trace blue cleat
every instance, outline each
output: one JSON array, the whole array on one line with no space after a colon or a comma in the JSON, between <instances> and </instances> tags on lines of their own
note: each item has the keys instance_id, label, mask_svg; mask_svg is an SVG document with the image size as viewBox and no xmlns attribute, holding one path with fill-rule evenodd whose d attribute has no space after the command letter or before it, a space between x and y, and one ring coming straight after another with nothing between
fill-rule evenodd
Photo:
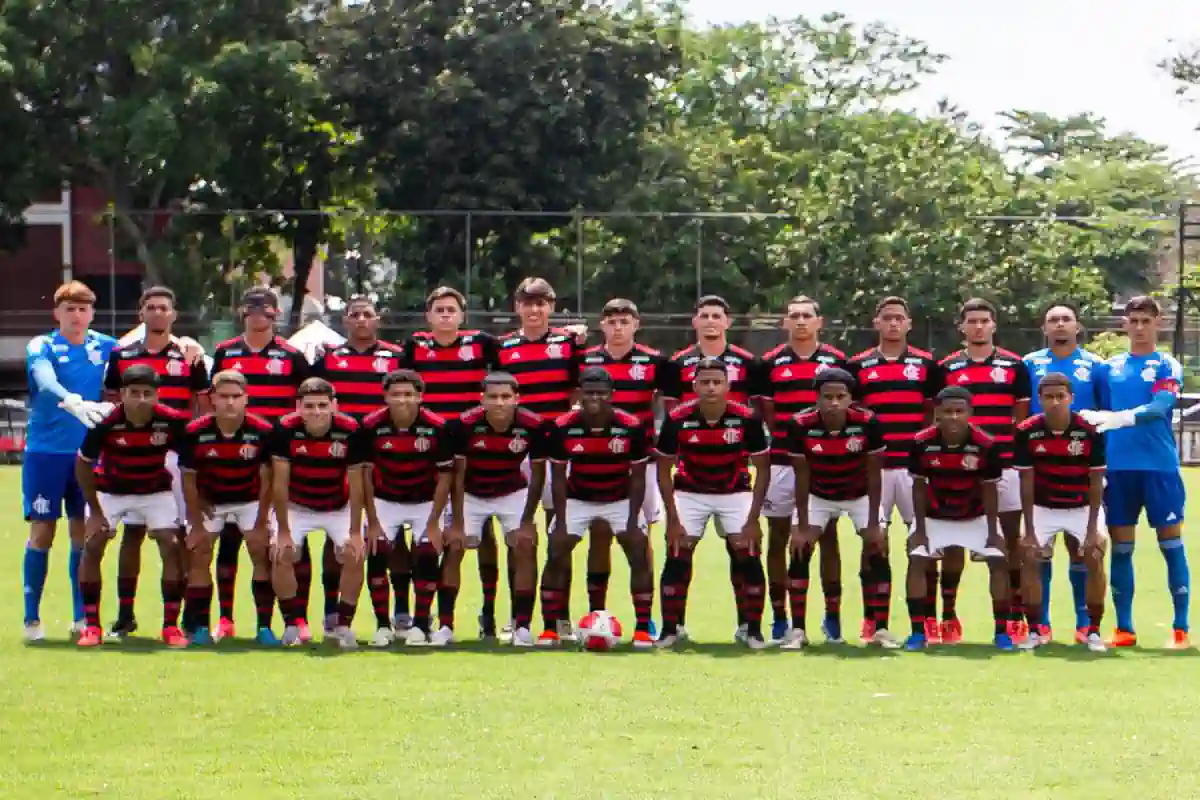
<instances>
[{"instance_id":1,"label":"blue cleat","mask_svg":"<svg viewBox=\"0 0 1200 800\"><path fill-rule=\"evenodd\" d=\"M919 651L928 648L928 638L923 634L912 633L907 639L904 644L904 649L911 651Z\"/></svg>"},{"instance_id":2,"label":"blue cleat","mask_svg":"<svg viewBox=\"0 0 1200 800\"><path fill-rule=\"evenodd\" d=\"M997 649L1004 651L1014 651L1014 644L1009 634L1005 633L997 633L994 638L994 643Z\"/></svg>"},{"instance_id":3,"label":"blue cleat","mask_svg":"<svg viewBox=\"0 0 1200 800\"><path fill-rule=\"evenodd\" d=\"M840 616L826 615L821 625L821 630L828 644L844 644L845 642L842 633Z\"/></svg>"},{"instance_id":4,"label":"blue cleat","mask_svg":"<svg viewBox=\"0 0 1200 800\"><path fill-rule=\"evenodd\" d=\"M256 643L265 646L279 646L283 643L273 632L270 628L264 627L258 629L255 639Z\"/></svg>"},{"instance_id":5,"label":"blue cleat","mask_svg":"<svg viewBox=\"0 0 1200 800\"><path fill-rule=\"evenodd\" d=\"M656 624L652 618L649 622L649 626L648 631L650 636L652 640L657 640L658 636L658 630Z\"/></svg>"},{"instance_id":6,"label":"blue cleat","mask_svg":"<svg viewBox=\"0 0 1200 800\"><path fill-rule=\"evenodd\" d=\"M771 640L776 642L781 641L786 638L790 629L790 623L785 619L778 619L773 622L771 630Z\"/></svg>"},{"instance_id":7,"label":"blue cleat","mask_svg":"<svg viewBox=\"0 0 1200 800\"><path fill-rule=\"evenodd\" d=\"M213 644L210 628L206 626L202 626L195 629L190 638L190 644L193 646L208 646Z\"/></svg>"}]
</instances>

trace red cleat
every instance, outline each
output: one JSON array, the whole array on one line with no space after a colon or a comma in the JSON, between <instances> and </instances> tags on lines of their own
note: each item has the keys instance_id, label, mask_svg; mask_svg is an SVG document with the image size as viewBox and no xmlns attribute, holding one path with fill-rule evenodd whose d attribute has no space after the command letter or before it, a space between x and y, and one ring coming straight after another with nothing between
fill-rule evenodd
<instances>
[{"instance_id":1,"label":"red cleat","mask_svg":"<svg viewBox=\"0 0 1200 800\"><path fill-rule=\"evenodd\" d=\"M1137 645L1137 637L1135 633L1128 631L1124 631L1118 628L1114 630L1113 636L1110 645L1113 647L1123 648L1124 647L1133 647Z\"/></svg>"},{"instance_id":2,"label":"red cleat","mask_svg":"<svg viewBox=\"0 0 1200 800\"><path fill-rule=\"evenodd\" d=\"M938 644L942 643L941 632L941 628L938 622L935 618L927 618L924 625L926 641L929 645Z\"/></svg>"},{"instance_id":3,"label":"red cleat","mask_svg":"<svg viewBox=\"0 0 1200 800\"><path fill-rule=\"evenodd\" d=\"M1014 645L1022 644L1028 641L1029 631L1027 623L1022 620L1012 620L1007 623L1007 631Z\"/></svg>"},{"instance_id":4,"label":"red cleat","mask_svg":"<svg viewBox=\"0 0 1200 800\"><path fill-rule=\"evenodd\" d=\"M313 636L308 624L307 620L300 619L297 624L298 634L298 641L302 644L308 643L312 641Z\"/></svg>"},{"instance_id":5,"label":"red cleat","mask_svg":"<svg viewBox=\"0 0 1200 800\"><path fill-rule=\"evenodd\" d=\"M221 617L213 634L214 641L218 642L226 638L235 638L235 627L233 619Z\"/></svg>"},{"instance_id":6,"label":"red cleat","mask_svg":"<svg viewBox=\"0 0 1200 800\"><path fill-rule=\"evenodd\" d=\"M956 618L945 620L941 623L941 639L944 644L952 645L960 643L963 637L963 631L961 621Z\"/></svg>"},{"instance_id":7,"label":"red cleat","mask_svg":"<svg viewBox=\"0 0 1200 800\"><path fill-rule=\"evenodd\" d=\"M862 642L869 643L872 641L877 629L877 624L875 620L867 619L863 619L860 631L860 638Z\"/></svg>"},{"instance_id":8,"label":"red cleat","mask_svg":"<svg viewBox=\"0 0 1200 800\"><path fill-rule=\"evenodd\" d=\"M1085 645L1088 643L1089 627L1080 627L1075 630L1075 640L1077 644Z\"/></svg>"},{"instance_id":9,"label":"red cleat","mask_svg":"<svg viewBox=\"0 0 1200 800\"><path fill-rule=\"evenodd\" d=\"M103 630L97 626L88 626L81 634L77 640L76 644L80 647L96 647L102 644L103 640Z\"/></svg>"},{"instance_id":10,"label":"red cleat","mask_svg":"<svg viewBox=\"0 0 1200 800\"><path fill-rule=\"evenodd\" d=\"M1168 649L1189 649L1191 645L1188 631L1176 628L1172 633L1172 637L1167 646Z\"/></svg>"},{"instance_id":11,"label":"red cleat","mask_svg":"<svg viewBox=\"0 0 1200 800\"><path fill-rule=\"evenodd\" d=\"M189 646L190 640L177 625L162 628L161 636L162 640L168 647L177 648L185 648Z\"/></svg>"}]
</instances>

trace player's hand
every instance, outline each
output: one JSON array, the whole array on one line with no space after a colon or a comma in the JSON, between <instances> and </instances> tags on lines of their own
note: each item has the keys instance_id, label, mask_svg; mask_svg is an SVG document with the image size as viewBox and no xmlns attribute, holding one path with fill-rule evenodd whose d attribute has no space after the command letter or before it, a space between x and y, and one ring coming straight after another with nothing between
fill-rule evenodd
<instances>
[{"instance_id":1,"label":"player's hand","mask_svg":"<svg viewBox=\"0 0 1200 800\"><path fill-rule=\"evenodd\" d=\"M1105 541L1097 527L1093 526L1088 529L1081 549L1084 553L1097 550L1103 552Z\"/></svg>"},{"instance_id":2,"label":"player's hand","mask_svg":"<svg viewBox=\"0 0 1200 800\"><path fill-rule=\"evenodd\" d=\"M522 544L527 544L536 540L536 528L531 524L523 524L515 530L509 532L506 536L506 541L509 546L515 547Z\"/></svg>"},{"instance_id":3,"label":"player's hand","mask_svg":"<svg viewBox=\"0 0 1200 800\"><path fill-rule=\"evenodd\" d=\"M381 541L385 540L384 532L378 521L373 522L368 522L366 529L366 548L368 553L375 554L379 551Z\"/></svg>"},{"instance_id":4,"label":"player's hand","mask_svg":"<svg viewBox=\"0 0 1200 800\"><path fill-rule=\"evenodd\" d=\"M188 526L188 530L185 539L185 545L189 551L194 551L198 549L210 535L205 526L205 520L199 516L190 520Z\"/></svg>"},{"instance_id":5,"label":"player's hand","mask_svg":"<svg viewBox=\"0 0 1200 800\"><path fill-rule=\"evenodd\" d=\"M624 532L628 535L640 534L642 531L641 522L639 513L635 511L628 517Z\"/></svg>"},{"instance_id":6,"label":"player's hand","mask_svg":"<svg viewBox=\"0 0 1200 800\"><path fill-rule=\"evenodd\" d=\"M789 540L789 549L794 553L798 555L802 553L806 547L814 546L816 537L814 537L812 527L807 525L792 525Z\"/></svg>"},{"instance_id":7,"label":"player's hand","mask_svg":"<svg viewBox=\"0 0 1200 800\"><path fill-rule=\"evenodd\" d=\"M586 323L578 323L564 326L563 330L574 337L577 345L582 345L586 343L588 336L588 327Z\"/></svg>"},{"instance_id":8,"label":"player's hand","mask_svg":"<svg viewBox=\"0 0 1200 800\"><path fill-rule=\"evenodd\" d=\"M761 547L762 530L757 518L747 520L736 537L735 547L747 550L748 555L752 557L758 557Z\"/></svg>"},{"instance_id":9,"label":"player's hand","mask_svg":"<svg viewBox=\"0 0 1200 800\"><path fill-rule=\"evenodd\" d=\"M666 526L666 538L669 550L671 555L678 557L681 551L685 546L687 538L687 531L678 519L668 519Z\"/></svg>"},{"instance_id":10,"label":"player's hand","mask_svg":"<svg viewBox=\"0 0 1200 800\"><path fill-rule=\"evenodd\" d=\"M882 545L884 542L884 536L878 523L870 523L863 529L862 534L863 544L864 548L870 545Z\"/></svg>"},{"instance_id":11,"label":"player's hand","mask_svg":"<svg viewBox=\"0 0 1200 800\"><path fill-rule=\"evenodd\" d=\"M363 537L352 532L347 541L343 547L335 551L338 558L339 563L345 564L348 561L355 562L362 561L364 557L366 546Z\"/></svg>"},{"instance_id":12,"label":"player's hand","mask_svg":"<svg viewBox=\"0 0 1200 800\"><path fill-rule=\"evenodd\" d=\"M986 547L997 550L1002 554L1007 555L1008 551L1006 542L1003 534L998 532L988 534L985 544Z\"/></svg>"},{"instance_id":13,"label":"player's hand","mask_svg":"<svg viewBox=\"0 0 1200 800\"><path fill-rule=\"evenodd\" d=\"M100 514L90 514L87 518L85 528L85 533L86 539L90 540L94 538L103 538L108 536L111 530L106 518Z\"/></svg>"},{"instance_id":14,"label":"player's hand","mask_svg":"<svg viewBox=\"0 0 1200 800\"><path fill-rule=\"evenodd\" d=\"M178 343L186 360L193 365L203 364L205 351L202 345L197 341L190 337L180 337Z\"/></svg>"},{"instance_id":15,"label":"player's hand","mask_svg":"<svg viewBox=\"0 0 1200 800\"><path fill-rule=\"evenodd\" d=\"M256 521L255 525L245 536L246 543L249 550L253 547L270 549L270 531L269 526L266 520Z\"/></svg>"},{"instance_id":16,"label":"player's hand","mask_svg":"<svg viewBox=\"0 0 1200 800\"><path fill-rule=\"evenodd\" d=\"M444 530L444 548L457 551L465 549L466 543L466 538L463 525L453 519L451 525Z\"/></svg>"},{"instance_id":17,"label":"player's hand","mask_svg":"<svg viewBox=\"0 0 1200 800\"><path fill-rule=\"evenodd\" d=\"M1132 409L1109 412L1108 418L1095 427L1098 433L1104 433L1124 428L1131 427L1136 425L1136 411Z\"/></svg>"},{"instance_id":18,"label":"player's hand","mask_svg":"<svg viewBox=\"0 0 1200 800\"><path fill-rule=\"evenodd\" d=\"M443 532L441 527L437 519L431 518L427 523L425 530L425 539L433 548L438 554L442 553L444 547Z\"/></svg>"},{"instance_id":19,"label":"player's hand","mask_svg":"<svg viewBox=\"0 0 1200 800\"><path fill-rule=\"evenodd\" d=\"M294 564L296 559L297 551L289 531L281 529L278 534L272 550L272 555L274 562L282 564Z\"/></svg>"},{"instance_id":20,"label":"player's hand","mask_svg":"<svg viewBox=\"0 0 1200 800\"><path fill-rule=\"evenodd\" d=\"M565 540L568 534L567 529L566 522L562 515L556 515L550 535L555 538Z\"/></svg>"},{"instance_id":21,"label":"player's hand","mask_svg":"<svg viewBox=\"0 0 1200 800\"><path fill-rule=\"evenodd\" d=\"M909 535L907 542L907 549L910 554L916 550L922 550L923 552L930 553L929 541L926 532L920 528L914 528L913 532Z\"/></svg>"}]
</instances>

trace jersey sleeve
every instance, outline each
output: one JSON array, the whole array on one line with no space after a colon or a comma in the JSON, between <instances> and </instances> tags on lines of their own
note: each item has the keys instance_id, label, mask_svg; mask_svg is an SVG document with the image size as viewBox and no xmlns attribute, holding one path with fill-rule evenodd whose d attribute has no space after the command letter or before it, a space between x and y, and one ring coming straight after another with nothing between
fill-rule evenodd
<instances>
[{"instance_id":1,"label":"jersey sleeve","mask_svg":"<svg viewBox=\"0 0 1200 800\"><path fill-rule=\"evenodd\" d=\"M482 333L481 348L486 364L489 371L497 371L501 369L499 340L491 334Z\"/></svg>"},{"instance_id":2,"label":"jersey sleeve","mask_svg":"<svg viewBox=\"0 0 1200 800\"><path fill-rule=\"evenodd\" d=\"M369 435L363 428L359 427L351 433L348 439L348 457L347 462L349 466L359 466L370 462L372 453Z\"/></svg>"},{"instance_id":3,"label":"jersey sleeve","mask_svg":"<svg viewBox=\"0 0 1200 800\"><path fill-rule=\"evenodd\" d=\"M586 348L578 345L572 336L571 343L572 350L567 369L569 385L573 389L579 387L579 378L581 371L580 367L583 353Z\"/></svg>"},{"instance_id":4,"label":"jersey sleeve","mask_svg":"<svg viewBox=\"0 0 1200 800\"><path fill-rule=\"evenodd\" d=\"M772 395L768 369L764 360L759 357L754 357L747 365L747 394L751 397L758 397L770 399Z\"/></svg>"},{"instance_id":5,"label":"jersey sleeve","mask_svg":"<svg viewBox=\"0 0 1200 800\"><path fill-rule=\"evenodd\" d=\"M45 358L53 364L53 348L49 337L45 336L36 336L29 341L26 348L26 365L27 369L31 368L35 362Z\"/></svg>"},{"instance_id":6,"label":"jersey sleeve","mask_svg":"<svg viewBox=\"0 0 1200 800\"><path fill-rule=\"evenodd\" d=\"M198 439L197 435L186 430L186 427L181 436L176 450L178 457L178 463L181 470L194 471L196 468L195 449Z\"/></svg>"},{"instance_id":7,"label":"jersey sleeve","mask_svg":"<svg viewBox=\"0 0 1200 800\"><path fill-rule=\"evenodd\" d=\"M782 431L784 440L780 443L792 457L806 457L805 442L806 428L797 423L795 419L788 419L784 424Z\"/></svg>"},{"instance_id":8,"label":"jersey sleeve","mask_svg":"<svg viewBox=\"0 0 1200 800\"><path fill-rule=\"evenodd\" d=\"M1020 401L1028 400L1032 398L1032 383L1028 366L1024 361L1019 361L1016 366L1015 371L1013 389L1015 400Z\"/></svg>"},{"instance_id":9,"label":"jersey sleeve","mask_svg":"<svg viewBox=\"0 0 1200 800\"><path fill-rule=\"evenodd\" d=\"M558 428L552 420L544 420L531 438L529 453L530 462L539 461L544 461L550 458L550 439L553 429Z\"/></svg>"},{"instance_id":10,"label":"jersey sleeve","mask_svg":"<svg viewBox=\"0 0 1200 800\"><path fill-rule=\"evenodd\" d=\"M454 465L454 450L452 438L452 427L449 423L437 431L435 438L434 460L438 470L442 472L451 470Z\"/></svg>"},{"instance_id":11,"label":"jersey sleeve","mask_svg":"<svg viewBox=\"0 0 1200 800\"><path fill-rule=\"evenodd\" d=\"M634 463L640 463L645 461L649 458L652 438L650 431L651 425L646 423L641 423L635 430L631 439L631 461Z\"/></svg>"},{"instance_id":12,"label":"jersey sleeve","mask_svg":"<svg viewBox=\"0 0 1200 800\"><path fill-rule=\"evenodd\" d=\"M312 375L312 367L301 351L296 350L291 356L292 364L292 376L294 385L298 387L305 380Z\"/></svg>"},{"instance_id":13,"label":"jersey sleeve","mask_svg":"<svg viewBox=\"0 0 1200 800\"><path fill-rule=\"evenodd\" d=\"M660 392L665 397L676 399L682 398L683 389L682 382L682 368L678 361L668 360L664 361L660 386Z\"/></svg>"},{"instance_id":14,"label":"jersey sleeve","mask_svg":"<svg viewBox=\"0 0 1200 800\"><path fill-rule=\"evenodd\" d=\"M758 455L767 452L770 446L766 429L760 417L756 414L748 418L748 423L746 427L745 442L747 452L751 455Z\"/></svg>"},{"instance_id":15,"label":"jersey sleeve","mask_svg":"<svg viewBox=\"0 0 1200 800\"><path fill-rule=\"evenodd\" d=\"M909 449L908 458L908 472L915 477L926 477L923 466L922 453L922 446L919 441L914 441Z\"/></svg>"},{"instance_id":16,"label":"jersey sleeve","mask_svg":"<svg viewBox=\"0 0 1200 800\"><path fill-rule=\"evenodd\" d=\"M201 394L209 390L210 383L208 371L202 359L197 362L189 365L190 372L189 381L189 387L194 394ZM110 359L110 368L113 363Z\"/></svg>"},{"instance_id":17,"label":"jersey sleeve","mask_svg":"<svg viewBox=\"0 0 1200 800\"><path fill-rule=\"evenodd\" d=\"M930 359L925 378L924 391L926 401L931 404L937 394L944 386L945 380L944 371L941 366L936 360Z\"/></svg>"},{"instance_id":18,"label":"jersey sleeve","mask_svg":"<svg viewBox=\"0 0 1200 800\"><path fill-rule=\"evenodd\" d=\"M559 463L564 463L568 461L568 455L566 451L565 440L561 426L555 424L546 429L545 440L546 438L546 455L549 460Z\"/></svg>"},{"instance_id":19,"label":"jersey sleeve","mask_svg":"<svg viewBox=\"0 0 1200 800\"><path fill-rule=\"evenodd\" d=\"M103 385L106 390L114 392L119 391L121 380L120 357L118 350L114 350L110 355L107 364Z\"/></svg>"},{"instance_id":20,"label":"jersey sleeve","mask_svg":"<svg viewBox=\"0 0 1200 800\"><path fill-rule=\"evenodd\" d=\"M451 453L457 457L466 457L467 451L465 425L458 419L448 420L446 426L446 433L448 445Z\"/></svg>"},{"instance_id":21,"label":"jersey sleeve","mask_svg":"<svg viewBox=\"0 0 1200 800\"><path fill-rule=\"evenodd\" d=\"M1014 468L1019 470L1032 468L1032 460L1029 448L1030 440L1028 431L1022 427L1018 427L1014 433L1013 448L1013 464Z\"/></svg>"},{"instance_id":22,"label":"jersey sleeve","mask_svg":"<svg viewBox=\"0 0 1200 800\"><path fill-rule=\"evenodd\" d=\"M663 421L655 448L655 453L672 457L678 455L678 438L679 430L677 421L668 416Z\"/></svg>"},{"instance_id":23,"label":"jersey sleeve","mask_svg":"<svg viewBox=\"0 0 1200 800\"><path fill-rule=\"evenodd\" d=\"M269 448L272 457L289 462L291 458L290 437L290 432L282 426L276 426L271 435L269 441Z\"/></svg>"},{"instance_id":24,"label":"jersey sleeve","mask_svg":"<svg viewBox=\"0 0 1200 800\"><path fill-rule=\"evenodd\" d=\"M982 478L985 482L992 482L1001 480L1003 469L999 447L990 444L985 450L981 472Z\"/></svg>"},{"instance_id":25,"label":"jersey sleeve","mask_svg":"<svg viewBox=\"0 0 1200 800\"><path fill-rule=\"evenodd\" d=\"M1089 431L1088 436L1090 440L1090 452L1089 467L1094 470L1105 468L1107 458L1105 440L1105 435L1093 431Z\"/></svg>"},{"instance_id":26,"label":"jersey sleeve","mask_svg":"<svg viewBox=\"0 0 1200 800\"><path fill-rule=\"evenodd\" d=\"M1177 395L1182 385L1183 379L1183 371L1181 363L1173 357L1164 354L1156 371L1156 379L1152 386L1152 395L1164 391Z\"/></svg>"},{"instance_id":27,"label":"jersey sleeve","mask_svg":"<svg viewBox=\"0 0 1200 800\"><path fill-rule=\"evenodd\" d=\"M88 430L79 451L79 455L87 461L95 463L101 456L103 443L109 431L109 425L103 422Z\"/></svg>"},{"instance_id":28,"label":"jersey sleeve","mask_svg":"<svg viewBox=\"0 0 1200 800\"><path fill-rule=\"evenodd\" d=\"M867 442L867 450L869 453L876 454L884 452L886 448L881 423L876 415L872 415L866 424Z\"/></svg>"},{"instance_id":29,"label":"jersey sleeve","mask_svg":"<svg viewBox=\"0 0 1200 800\"><path fill-rule=\"evenodd\" d=\"M217 347L214 351L212 357L210 374L209 377L210 379L223 369L225 358L225 352L223 347Z\"/></svg>"}]
</instances>

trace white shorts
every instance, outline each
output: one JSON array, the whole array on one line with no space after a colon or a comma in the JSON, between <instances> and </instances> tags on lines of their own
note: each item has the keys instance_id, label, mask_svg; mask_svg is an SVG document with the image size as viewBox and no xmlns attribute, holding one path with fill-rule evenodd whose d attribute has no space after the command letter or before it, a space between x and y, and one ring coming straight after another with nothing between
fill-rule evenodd
<instances>
[{"instance_id":1,"label":"white shorts","mask_svg":"<svg viewBox=\"0 0 1200 800\"><path fill-rule=\"evenodd\" d=\"M177 529L177 510L174 498L169 490L141 495L121 495L98 492L98 497L105 519L113 531L120 524L145 526L149 531Z\"/></svg>"},{"instance_id":2,"label":"white shorts","mask_svg":"<svg viewBox=\"0 0 1200 800\"><path fill-rule=\"evenodd\" d=\"M166 455L165 468L171 476L172 484L172 491L177 511L177 522L176 527L184 527L184 522L187 518L186 504L182 484L182 477L178 462L178 454L173 451L168 451Z\"/></svg>"},{"instance_id":3,"label":"white shorts","mask_svg":"<svg viewBox=\"0 0 1200 800\"><path fill-rule=\"evenodd\" d=\"M605 503L568 499L566 509L566 529L569 536L580 538L587 532L593 520L602 520L608 523L614 534L620 534L626 529L629 517L629 500Z\"/></svg>"},{"instance_id":4,"label":"white shorts","mask_svg":"<svg viewBox=\"0 0 1200 800\"><path fill-rule=\"evenodd\" d=\"M250 532L255 526L258 520L259 504L256 500L247 503L215 504L213 516L204 522L205 529L210 533L215 535L220 534L226 524L234 523L243 534Z\"/></svg>"},{"instance_id":5,"label":"white shorts","mask_svg":"<svg viewBox=\"0 0 1200 800\"><path fill-rule=\"evenodd\" d=\"M541 504L544 511L549 511L553 509L552 476L552 471L550 463L546 461L545 479L541 495ZM527 459L521 463L521 471L528 482L531 477L531 462Z\"/></svg>"},{"instance_id":6,"label":"white shorts","mask_svg":"<svg viewBox=\"0 0 1200 800\"><path fill-rule=\"evenodd\" d=\"M494 498L480 498L464 492L464 529L467 547L474 548L479 546L484 525L494 518L500 525L502 534L507 534L520 528L528 494L527 489L522 489L503 496Z\"/></svg>"},{"instance_id":7,"label":"white shorts","mask_svg":"<svg viewBox=\"0 0 1200 800\"><path fill-rule=\"evenodd\" d=\"M867 496L863 496L849 501L833 501L810 494L808 506L809 525L823 530L828 522L844 516L848 517L855 526L856 531L861 532L870 524L871 510Z\"/></svg>"},{"instance_id":8,"label":"white shorts","mask_svg":"<svg viewBox=\"0 0 1200 800\"><path fill-rule=\"evenodd\" d=\"M1086 540L1089 514L1089 507L1064 509L1050 508L1035 505L1033 509L1034 534L1040 547L1045 547L1055 542L1058 533L1062 532L1076 540L1080 545ZM1097 519L1097 527L1101 537L1107 539L1103 509L1100 509Z\"/></svg>"},{"instance_id":9,"label":"white shorts","mask_svg":"<svg viewBox=\"0 0 1200 800\"><path fill-rule=\"evenodd\" d=\"M706 494L676 491L675 496L676 506L681 524L689 537L695 539L701 539L710 520L714 522L714 527L720 537L724 538L731 533L738 534L745 524L752 505L752 493L747 491L728 494Z\"/></svg>"},{"instance_id":10,"label":"white shorts","mask_svg":"<svg viewBox=\"0 0 1200 800\"><path fill-rule=\"evenodd\" d=\"M324 532L327 538L338 548L345 546L350 537L351 517L349 503L340 509L329 511L317 511L290 503L288 512L290 533L292 540L296 547L302 546L308 534L319 531Z\"/></svg>"},{"instance_id":11,"label":"white shorts","mask_svg":"<svg viewBox=\"0 0 1200 800\"><path fill-rule=\"evenodd\" d=\"M646 475L646 485L642 513L644 521L647 526L657 523L662 515L662 504L656 463L652 460L647 464Z\"/></svg>"},{"instance_id":12,"label":"white shorts","mask_svg":"<svg viewBox=\"0 0 1200 800\"><path fill-rule=\"evenodd\" d=\"M1021 511L1022 507L1020 485L1021 485L1019 472L1014 468L1007 468L1002 471L1001 479L997 485L998 499L998 513L1005 513Z\"/></svg>"},{"instance_id":13,"label":"white shorts","mask_svg":"<svg viewBox=\"0 0 1200 800\"><path fill-rule=\"evenodd\" d=\"M413 503L402 503L376 498L375 503L376 513L385 535L389 542L395 542L406 526L411 528L414 546L426 542L426 531L433 509L433 502Z\"/></svg>"},{"instance_id":14,"label":"white shorts","mask_svg":"<svg viewBox=\"0 0 1200 800\"><path fill-rule=\"evenodd\" d=\"M914 518L912 494L913 481L912 476L907 469L899 468L882 470L880 525L886 528L891 522L893 511L897 512L906 526L910 526Z\"/></svg>"},{"instance_id":15,"label":"white shorts","mask_svg":"<svg viewBox=\"0 0 1200 800\"><path fill-rule=\"evenodd\" d=\"M1001 555L1000 551L987 547L987 518L982 516L975 519L965 520L944 520L927 518L925 525L929 546L929 556L936 558L940 557L947 547L960 547L978 556L995 557Z\"/></svg>"},{"instance_id":16,"label":"white shorts","mask_svg":"<svg viewBox=\"0 0 1200 800\"><path fill-rule=\"evenodd\" d=\"M786 518L794 516L795 508L795 479L794 468L790 466L772 464L770 468L770 482L763 505L763 516L770 518Z\"/></svg>"}]
</instances>

